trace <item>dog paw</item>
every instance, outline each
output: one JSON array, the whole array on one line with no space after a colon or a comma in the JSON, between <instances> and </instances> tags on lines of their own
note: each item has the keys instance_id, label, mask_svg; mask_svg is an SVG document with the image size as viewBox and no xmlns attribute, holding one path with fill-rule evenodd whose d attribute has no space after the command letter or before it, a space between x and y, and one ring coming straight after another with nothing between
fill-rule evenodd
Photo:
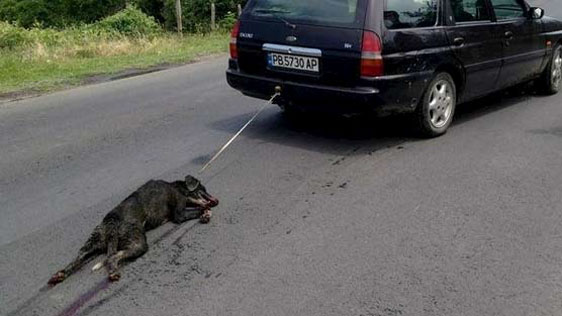
<instances>
[{"instance_id":1,"label":"dog paw","mask_svg":"<svg viewBox=\"0 0 562 316\"><path fill-rule=\"evenodd\" d=\"M113 273L109 274L108 278L111 282L115 282L119 281L121 277L120 273Z\"/></svg>"},{"instance_id":2,"label":"dog paw","mask_svg":"<svg viewBox=\"0 0 562 316\"><path fill-rule=\"evenodd\" d=\"M200 222L204 224L206 224L210 222L212 216L212 212L209 210L205 210L201 216L200 218Z\"/></svg>"},{"instance_id":3,"label":"dog paw","mask_svg":"<svg viewBox=\"0 0 562 316\"><path fill-rule=\"evenodd\" d=\"M59 271L55 275L54 274L48 282L49 285L53 286L65 280L66 276L64 272L63 271Z\"/></svg>"}]
</instances>

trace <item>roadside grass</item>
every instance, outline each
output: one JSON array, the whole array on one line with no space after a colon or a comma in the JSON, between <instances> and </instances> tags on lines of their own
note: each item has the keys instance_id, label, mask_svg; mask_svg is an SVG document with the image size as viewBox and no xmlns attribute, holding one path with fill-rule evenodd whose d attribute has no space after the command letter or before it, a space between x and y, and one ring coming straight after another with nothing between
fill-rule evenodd
<instances>
[{"instance_id":1,"label":"roadside grass","mask_svg":"<svg viewBox=\"0 0 562 316\"><path fill-rule=\"evenodd\" d=\"M228 33L224 31L182 36L163 32L150 36L124 36L117 34L108 34L94 30L87 32L83 30L68 30L62 35L53 30L48 30L35 37L16 37L20 42L14 47L0 47L0 95L23 92L45 92L79 84L89 77L97 75L108 75L134 68L142 69L164 64L187 63L202 56L223 53L228 50Z\"/></svg>"}]
</instances>

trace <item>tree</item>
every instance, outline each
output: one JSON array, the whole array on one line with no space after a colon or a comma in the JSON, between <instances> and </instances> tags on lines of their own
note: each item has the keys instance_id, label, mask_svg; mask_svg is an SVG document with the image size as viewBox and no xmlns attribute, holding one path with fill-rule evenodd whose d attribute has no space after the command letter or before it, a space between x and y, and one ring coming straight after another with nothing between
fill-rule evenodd
<instances>
[{"instance_id":1,"label":"tree","mask_svg":"<svg viewBox=\"0 0 562 316\"><path fill-rule=\"evenodd\" d=\"M176 14L177 28L178 33L182 34L183 33L182 16L182 11L181 0L176 0L175 3Z\"/></svg>"}]
</instances>

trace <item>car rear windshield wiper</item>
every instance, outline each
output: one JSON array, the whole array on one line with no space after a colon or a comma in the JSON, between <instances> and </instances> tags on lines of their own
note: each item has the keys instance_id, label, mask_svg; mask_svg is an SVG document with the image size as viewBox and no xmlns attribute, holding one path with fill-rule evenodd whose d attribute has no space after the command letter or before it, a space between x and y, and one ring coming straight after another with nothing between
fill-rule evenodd
<instances>
[{"instance_id":1,"label":"car rear windshield wiper","mask_svg":"<svg viewBox=\"0 0 562 316\"><path fill-rule=\"evenodd\" d=\"M278 14L287 14L292 12L288 11L276 9L256 9L252 11L255 13L262 14L267 14L285 23L285 25L293 29L296 28L296 25L279 16Z\"/></svg>"}]
</instances>

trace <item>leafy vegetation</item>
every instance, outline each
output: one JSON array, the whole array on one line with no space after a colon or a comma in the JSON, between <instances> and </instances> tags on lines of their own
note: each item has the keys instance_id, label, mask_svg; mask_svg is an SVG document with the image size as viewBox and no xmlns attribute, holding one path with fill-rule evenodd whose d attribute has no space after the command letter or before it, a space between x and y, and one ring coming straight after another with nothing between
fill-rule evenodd
<instances>
[{"instance_id":1,"label":"leafy vegetation","mask_svg":"<svg viewBox=\"0 0 562 316\"><path fill-rule=\"evenodd\" d=\"M131 6L127 6L125 9L96 23L96 26L104 30L111 32L116 32L123 35L139 37L140 36L152 36L161 32L162 30L159 24L155 21L154 17L148 16L139 10Z\"/></svg>"},{"instance_id":2,"label":"leafy vegetation","mask_svg":"<svg viewBox=\"0 0 562 316\"><path fill-rule=\"evenodd\" d=\"M126 7L126 0L0 0L0 20L15 23L24 27L31 27L35 25L39 25L47 27L63 27L69 25L83 23L92 23L108 16L112 15Z\"/></svg>"},{"instance_id":3,"label":"leafy vegetation","mask_svg":"<svg viewBox=\"0 0 562 316\"><path fill-rule=\"evenodd\" d=\"M183 19L186 29L197 33L183 36L171 31L175 26L174 0L0 0L0 95L20 91L45 91L80 83L88 76L114 73L132 68L144 68L162 64L189 62L199 56L226 52L228 45L228 31L236 20L236 3L232 0L216 0L219 30L211 30L209 26L210 16L210 5L208 0L182 0L184 13Z\"/></svg>"},{"instance_id":4,"label":"leafy vegetation","mask_svg":"<svg viewBox=\"0 0 562 316\"><path fill-rule=\"evenodd\" d=\"M168 30L175 30L176 25L175 6L175 0L0 0L0 20L10 22L27 28L35 26L62 28L72 25L89 24L96 22L113 15L130 5L134 5ZM211 9L209 0L181 0L183 21L186 31L209 31ZM216 7L216 21L221 21L231 12L236 12L237 4L245 5L246 0L214 0Z\"/></svg>"},{"instance_id":5,"label":"leafy vegetation","mask_svg":"<svg viewBox=\"0 0 562 316\"><path fill-rule=\"evenodd\" d=\"M131 7L93 24L76 26L61 29L34 27L26 28L5 22L0 22L0 94L26 90L44 91L70 85L78 84L85 78L92 75L115 73L130 68L144 68L165 63L183 63L191 61L199 56L227 52L228 32L218 31L205 34L186 35L181 37L174 33L165 33L154 19Z\"/></svg>"},{"instance_id":6,"label":"leafy vegetation","mask_svg":"<svg viewBox=\"0 0 562 316\"><path fill-rule=\"evenodd\" d=\"M52 28L44 28L36 26L30 28L26 28L7 22L0 22L0 49L25 49L31 46L55 47L68 49L71 45L82 46L99 41L116 40L120 40L128 37L137 38L152 37L163 32L160 26L155 22L154 18L148 16L133 7L128 7L114 15L93 24L68 27L60 30Z\"/></svg>"}]
</instances>

